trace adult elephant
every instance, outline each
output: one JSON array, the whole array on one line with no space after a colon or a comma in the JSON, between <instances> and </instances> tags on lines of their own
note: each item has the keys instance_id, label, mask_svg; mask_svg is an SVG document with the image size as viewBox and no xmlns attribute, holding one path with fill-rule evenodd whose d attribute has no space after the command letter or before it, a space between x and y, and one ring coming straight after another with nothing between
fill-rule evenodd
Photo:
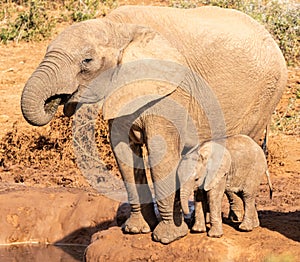
<instances>
[{"instance_id":1,"label":"adult elephant","mask_svg":"<svg viewBox=\"0 0 300 262\"><path fill-rule=\"evenodd\" d=\"M284 59L274 40L264 28L248 16L237 11L212 7L204 7L188 10L159 7L124 6L115 10L103 19L92 20L72 25L60 34L49 46L43 60L25 85L21 101L22 112L26 120L33 125L46 125L53 117L59 104L64 104L64 113L69 116L75 112L78 105L82 103L92 103L102 99L104 118L110 120L110 132L113 150L123 177L131 206L131 215L125 224L125 231L133 233L145 233L154 228L153 235L154 239L163 243L168 243L187 234L188 229L182 218L178 196L178 181L176 177L176 169L182 155L201 141L224 135L245 134L258 141L270 119L272 113L281 96L286 83L287 73ZM152 196L147 184L141 148L144 143L147 147L158 207L162 220L157 224L152 201ZM123 88L115 88L117 81ZM138 81L133 81L136 74ZM132 77L127 82L126 77Z\"/></svg>"}]
</instances>

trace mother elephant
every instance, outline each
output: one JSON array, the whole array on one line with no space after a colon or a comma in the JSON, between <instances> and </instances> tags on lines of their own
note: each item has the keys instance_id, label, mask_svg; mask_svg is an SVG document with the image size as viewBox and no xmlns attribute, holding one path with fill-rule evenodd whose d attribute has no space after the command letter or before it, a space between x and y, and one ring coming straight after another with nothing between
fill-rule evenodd
<instances>
[{"instance_id":1,"label":"mother elephant","mask_svg":"<svg viewBox=\"0 0 300 262\"><path fill-rule=\"evenodd\" d=\"M123 177L131 206L131 215L125 224L125 231L133 233L146 233L155 227L153 234L154 239L163 243L168 243L187 234L188 230L183 220L177 195L178 183L176 176L176 169L182 155L201 141L224 135L245 134L258 141L270 119L272 113L281 96L286 83L287 73L284 59L275 42L267 31L251 18L240 12L213 7L204 7L188 10L184 10L160 7L147 7L129 6L116 9L105 18L83 22L71 26L61 33L49 46L43 60L25 85L21 101L22 112L27 121L34 125L46 125L53 117L59 104L64 104L64 113L69 116L75 112L77 104L94 102L103 99L103 118L110 120L112 147ZM158 225L153 209L152 196L147 183L142 156L141 146L145 144L147 148L158 208L162 218ZM132 81L135 75L145 76L143 81ZM113 88L115 81L122 83L122 88ZM126 82L126 77L132 78Z\"/></svg>"}]
</instances>

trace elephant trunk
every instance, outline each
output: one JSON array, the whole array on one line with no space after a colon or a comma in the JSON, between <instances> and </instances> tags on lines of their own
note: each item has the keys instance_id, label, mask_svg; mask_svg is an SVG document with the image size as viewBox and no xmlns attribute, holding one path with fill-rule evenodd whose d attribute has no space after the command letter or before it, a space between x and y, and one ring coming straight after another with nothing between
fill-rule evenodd
<instances>
[{"instance_id":1,"label":"elephant trunk","mask_svg":"<svg viewBox=\"0 0 300 262\"><path fill-rule=\"evenodd\" d=\"M26 83L21 98L21 107L24 118L31 124L37 126L43 126L50 122L57 110L59 105L65 103L72 93L76 90L77 86L74 75L75 75L74 70L63 56L58 52L53 51L46 54L45 58Z\"/></svg>"},{"instance_id":2,"label":"elephant trunk","mask_svg":"<svg viewBox=\"0 0 300 262\"><path fill-rule=\"evenodd\" d=\"M189 214L189 207L188 202L189 204L189 198L195 187L195 184L194 177L192 174L190 177L186 178L182 178L180 179L181 183L180 190L180 197L182 210L185 215Z\"/></svg>"},{"instance_id":3,"label":"elephant trunk","mask_svg":"<svg viewBox=\"0 0 300 262\"><path fill-rule=\"evenodd\" d=\"M198 152L193 150L192 152L191 152L182 159L178 167L177 172L178 177L180 184L180 198L182 210L185 215L189 214L189 206L188 204L190 195L196 188L196 178L197 174L196 170L196 166L198 162L198 158L197 154L195 155Z\"/></svg>"},{"instance_id":4,"label":"elephant trunk","mask_svg":"<svg viewBox=\"0 0 300 262\"><path fill-rule=\"evenodd\" d=\"M189 198L191 191L184 188L183 190L181 187L180 192L180 197L182 210L185 215L189 214L189 206L188 204Z\"/></svg>"},{"instance_id":5,"label":"elephant trunk","mask_svg":"<svg viewBox=\"0 0 300 262\"><path fill-rule=\"evenodd\" d=\"M58 107L61 102L61 96L55 96L55 93L51 91L50 84L45 82L43 74L39 72L35 72L32 76L27 82L24 88L21 98L21 108L24 118L31 124L37 126L41 126L45 125L50 122L56 112Z\"/></svg>"}]
</instances>

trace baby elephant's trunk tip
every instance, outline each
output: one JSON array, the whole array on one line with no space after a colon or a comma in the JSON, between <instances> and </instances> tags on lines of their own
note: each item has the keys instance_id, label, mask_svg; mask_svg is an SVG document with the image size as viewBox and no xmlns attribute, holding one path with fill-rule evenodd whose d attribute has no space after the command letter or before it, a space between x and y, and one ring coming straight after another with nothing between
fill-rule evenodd
<instances>
[{"instance_id":1,"label":"baby elephant's trunk tip","mask_svg":"<svg viewBox=\"0 0 300 262\"><path fill-rule=\"evenodd\" d=\"M181 202L182 212L186 215L190 214L189 213L189 211L188 198L184 197L181 197Z\"/></svg>"}]
</instances>

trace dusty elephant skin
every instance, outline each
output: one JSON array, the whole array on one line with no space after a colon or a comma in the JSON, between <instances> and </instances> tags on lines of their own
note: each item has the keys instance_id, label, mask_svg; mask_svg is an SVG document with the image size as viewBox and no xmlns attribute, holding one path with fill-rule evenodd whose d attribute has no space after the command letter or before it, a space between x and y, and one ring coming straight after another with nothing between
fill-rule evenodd
<instances>
[{"instance_id":1,"label":"dusty elephant skin","mask_svg":"<svg viewBox=\"0 0 300 262\"><path fill-rule=\"evenodd\" d=\"M51 120L60 104L64 104L65 115L71 116L81 103L93 103L99 100L104 100L103 108L104 118L110 120L112 147L124 180L131 206L131 215L125 224L124 231L132 233L146 233L154 229L153 236L154 240L167 244L187 234L188 230L180 211L179 199L175 197L176 185L176 168L180 160L180 156L200 142L210 139L212 134L216 136L221 135L247 134L257 142L270 119L272 113L282 94L286 81L287 73L284 59L275 42L264 28L248 16L236 11L210 7L204 7L191 10L182 10L158 7L137 7L132 6L118 8L103 19L91 20L73 25L61 33L49 46L44 59L25 85L21 101L22 112L26 120L33 125L45 125ZM117 83L126 71L126 64L144 60L165 63L174 63L190 70L180 72L176 84L150 80L127 84L123 88L111 91L109 83ZM147 147L158 207L162 220L158 225L153 208L152 197L145 174L141 148L144 143ZM172 68L163 66L158 71L161 75L172 76ZM218 106L222 114L206 108L212 104ZM209 91L216 96L213 101L205 99ZM103 86L96 80L106 72ZM218 127L220 116L224 121L224 126ZM187 123L193 123L194 131L192 131ZM146 72L148 67L140 67ZM176 107L170 106L170 100ZM140 73L136 71L128 75Z\"/></svg>"},{"instance_id":2,"label":"dusty elephant skin","mask_svg":"<svg viewBox=\"0 0 300 262\"><path fill-rule=\"evenodd\" d=\"M259 220L255 205L255 198L264 174L269 175L268 172L267 162L262 148L249 137L242 135L237 135L226 138L223 146L221 140L209 141L193 150L186 155L179 165L178 170L178 175L183 184L180 189L182 205L184 213L188 214L188 198L192 191L195 190L195 223L192 229L196 232L206 232L205 215L203 211L208 209L204 206L208 201L209 207L211 228L207 234L212 237L219 237L223 235L221 209L223 195L225 191L231 204L234 197L235 193L240 193L244 204L244 210L237 210L244 214L242 222L239 226L240 230L250 231L254 228L259 226ZM236 211L234 206L229 212ZM221 162L218 166L218 158L221 158ZM270 188L272 190L270 179L268 179ZM205 195L207 192L207 200Z\"/></svg>"}]
</instances>

